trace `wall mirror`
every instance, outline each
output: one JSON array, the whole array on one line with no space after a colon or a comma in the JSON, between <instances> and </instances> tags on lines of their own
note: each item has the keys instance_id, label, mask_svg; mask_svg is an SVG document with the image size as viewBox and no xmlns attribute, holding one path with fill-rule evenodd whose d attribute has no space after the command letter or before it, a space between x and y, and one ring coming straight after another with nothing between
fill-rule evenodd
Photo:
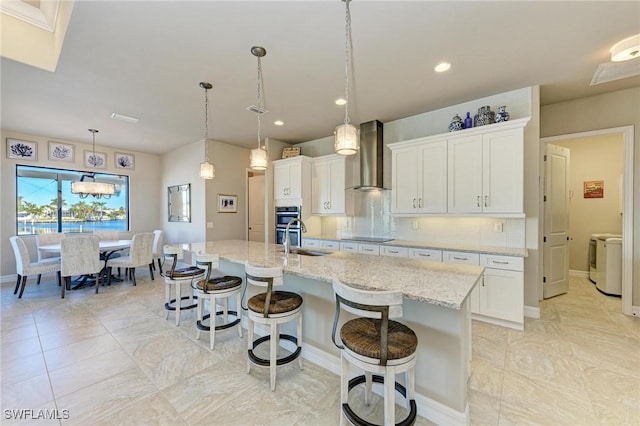
<instances>
[{"instance_id":1,"label":"wall mirror","mask_svg":"<svg viewBox=\"0 0 640 426\"><path fill-rule=\"evenodd\" d=\"M190 184L183 184L185 185L168 186L168 222L190 222Z\"/></svg>"}]
</instances>

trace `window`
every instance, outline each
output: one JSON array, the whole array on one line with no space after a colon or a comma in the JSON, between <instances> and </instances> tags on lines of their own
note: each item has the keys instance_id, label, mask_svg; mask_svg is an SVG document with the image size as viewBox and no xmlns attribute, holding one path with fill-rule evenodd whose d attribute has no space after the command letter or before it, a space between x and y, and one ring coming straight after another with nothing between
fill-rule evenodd
<instances>
[{"instance_id":1,"label":"window","mask_svg":"<svg viewBox=\"0 0 640 426\"><path fill-rule=\"evenodd\" d=\"M103 173L91 174L79 171L17 165L16 170L16 213L17 235L34 234L53 232L89 232L100 230L129 231L128 195L129 177ZM71 182L80 180L87 175L95 176L95 181L115 184L116 192L109 198L95 198L91 196L84 198L71 193Z\"/></svg>"}]
</instances>

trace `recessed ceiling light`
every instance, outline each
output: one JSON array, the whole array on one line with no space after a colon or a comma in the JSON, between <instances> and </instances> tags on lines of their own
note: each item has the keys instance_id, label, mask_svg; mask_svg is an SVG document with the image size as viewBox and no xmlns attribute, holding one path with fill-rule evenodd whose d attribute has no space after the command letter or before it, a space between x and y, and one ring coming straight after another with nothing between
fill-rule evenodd
<instances>
[{"instance_id":1,"label":"recessed ceiling light","mask_svg":"<svg viewBox=\"0 0 640 426\"><path fill-rule=\"evenodd\" d=\"M610 50L611 54L611 61L616 62L624 61L640 57L640 34L637 34L621 41L615 44Z\"/></svg>"},{"instance_id":2,"label":"recessed ceiling light","mask_svg":"<svg viewBox=\"0 0 640 426\"><path fill-rule=\"evenodd\" d=\"M110 116L111 118L130 123L137 123L139 122L139 118L134 117L121 114L113 112Z\"/></svg>"},{"instance_id":3,"label":"recessed ceiling light","mask_svg":"<svg viewBox=\"0 0 640 426\"><path fill-rule=\"evenodd\" d=\"M276 120L275 122L274 120L274 124L277 126L283 126L284 124L284 122L280 120Z\"/></svg>"},{"instance_id":4,"label":"recessed ceiling light","mask_svg":"<svg viewBox=\"0 0 640 426\"><path fill-rule=\"evenodd\" d=\"M446 62L442 62L435 67L434 70L439 73L444 72L450 69L451 68L451 64Z\"/></svg>"},{"instance_id":5,"label":"recessed ceiling light","mask_svg":"<svg viewBox=\"0 0 640 426\"><path fill-rule=\"evenodd\" d=\"M346 100L342 98L340 98L335 101L336 106L337 105L342 106L346 104Z\"/></svg>"}]
</instances>

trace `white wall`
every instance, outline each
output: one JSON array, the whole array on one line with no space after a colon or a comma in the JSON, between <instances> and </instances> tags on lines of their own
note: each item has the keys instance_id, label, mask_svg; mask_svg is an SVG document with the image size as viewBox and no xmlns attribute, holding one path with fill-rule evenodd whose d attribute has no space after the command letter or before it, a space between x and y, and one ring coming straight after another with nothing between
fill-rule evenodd
<instances>
[{"instance_id":1,"label":"white wall","mask_svg":"<svg viewBox=\"0 0 640 426\"><path fill-rule=\"evenodd\" d=\"M78 170L90 170L83 166L84 150L92 150L91 144L56 139L56 141L73 144L75 148L75 161L71 163L48 160L48 141L53 138L45 136L31 135L2 130L0 134L2 141L2 152L0 163L0 276L15 274L15 260L8 238L16 234L16 196L15 165L19 164ZM105 172L129 176L129 197L130 231L135 232L150 232L160 227L161 219L159 194L161 178L160 156L152 154L111 148L100 145L95 150L107 153L107 168ZM26 161L18 161L6 158L6 138L22 139L38 143L38 161L34 162ZM135 154L135 170L118 169L114 167L114 151Z\"/></svg>"},{"instance_id":2,"label":"white wall","mask_svg":"<svg viewBox=\"0 0 640 426\"><path fill-rule=\"evenodd\" d=\"M634 197L633 203L635 215L633 222L633 263L634 275L632 280L633 286L632 302L634 306L640 306L640 143L640 87L630 89L541 107L541 137L548 137L633 125L634 129L634 161L633 165Z\"/></svg>"}]
</instances>

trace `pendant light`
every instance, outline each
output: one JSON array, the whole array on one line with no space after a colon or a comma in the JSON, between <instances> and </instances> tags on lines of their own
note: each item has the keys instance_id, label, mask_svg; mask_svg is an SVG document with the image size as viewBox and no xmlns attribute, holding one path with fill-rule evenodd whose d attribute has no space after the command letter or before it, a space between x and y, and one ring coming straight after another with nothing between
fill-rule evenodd
<instances>
[{"instance_id":1,"label":"pendant light","mask_svg":"<svg viewBox=\"0 0 640 426\"><path fill-rule=\"evenodd\" d=\"M258 114L257 127L257 148L251 150L250 155L250 169L261 171L268 169L268 155L267 148L261 145L261 115L267 111L263 108L262 101L262 75L261 58L266 55L266 49L259 46L253 46L251 49L251 53L257 57L257 96L258 102L255 108L249 108Z\"/></svg>"},{"instance_id":2,"label":"pendant light","mask_svg":"<svg viewBox=\"0 0 640 426\"><path fill-rule=\"evenodd\" d=\"M107 183L99 182L95 182L95 173L81 175L80 181L75 181L71 183L71 193L78 195L82 199L86 198L90 195L98 199L102 198L109 199L115 192L115 185ZM93 152L88 161L95 168L98 164L99 157L96 156L95 147L95 134L99 132L97 129L88 129L92 134ZM93 179L92 181L85 181L86 178Z\"/></svg>"},{"instance_id":3,"label":"pendant light","mask_svg":"<svg viewBox=\"0 0 640 426\"><path fill-rule=\"evenodd\" d=\"M215 168L213 164L209 162L208 153L208 90L212 89L212 85L207 82L200 82L199 86L204 89L205 95L205 137L204 141L205 147L205 161L200 164L200 177L204 179L213 179L215 176Z\"/></svg>"},{"instance_id":4,"label":"pendant light","mask_svg":"<svg viewBox=\"0 0 640 426\"><path fill-rule=\"evenodd\" d=\"M359 149L358 129L350 123L349 110L349 60L351 52L351 18L349 5L351 0L342 0L345 4L345 92L345 116L344 123L336 127L334 132L335 140L334 146L336 154L347 155L352 155L357 153Z\"/></svg>"}]
</instances>

